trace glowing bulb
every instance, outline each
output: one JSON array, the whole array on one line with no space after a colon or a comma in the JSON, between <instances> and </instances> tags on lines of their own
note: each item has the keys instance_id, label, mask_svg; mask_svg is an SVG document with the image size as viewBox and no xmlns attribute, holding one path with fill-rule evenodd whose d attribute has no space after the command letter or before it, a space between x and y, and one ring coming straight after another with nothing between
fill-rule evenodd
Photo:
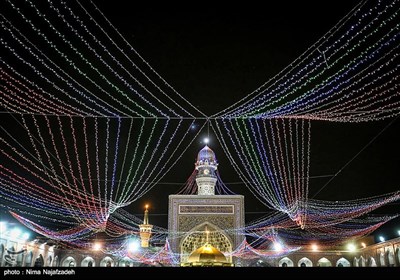
<instances>
[{"instance_id":1,"label":"glowing bulb","mask_svg":"<svg viewBox=\"0 0 400 280\"><path fill-rule=\"evenodd\" d=\"M400 230L397 231L397 232L400 237Z\"/></svg>"},{"instance_id":2,"label":"glowing bulb","mask_svg":"<svg viewBox=\"0 0 400 280\"><path fill-rule=\"evenodd\" d=\"M382 242L386 241L384 240L386 239L382 236L379 236L379 240Z\"/></svg>"},{"instance_id":3,"label":"glowing bulb","mask_svg":"<svg viewBox=\"0 0 400 280\"><path fill-rule=\"evenodd\" d=\"M138 250L140 246L138 241L134 240L136 241L131 241L128 245L128 250L132 252L134 252Z\"/></svg>"},{"instance_id":4,"label":"glowing bulb","mask_svg":"<svg viewBox=\"0 0 400 280\"><path fill-rule=\"evenodd\" d=\"M347 247L350 252L352 252L356 251L356 246L353 244L348 244L348 246Z\"/></svg>"},{"instance_id":5,"label":"glowing bulb","mask_svg":"<svg viewBox=\"0 0 400 280\"><path fill-rule=\"evenodd\" d=\"M316 244L313 244L311 245L312 251L318 251L318 246Z\"/></svg>"},{"instance_id":6,"label":"glowing bulb","mask_svg":"<svg viewBox=\"0 0 400 280\"><path fill-rule=\"evenodd\" d=\"M93 250L98 251L100 250L102 246L101 245L100 243L95 243L93 246Z\"/></svg>"},{"instance_id":7,"label":"glowing bulb","mask_svg":"<svg viewBox=\"0 0 400 280\"><path fill-rule=\"evenodd\" d=\"M204 138L204 143L207 144L209 143L209 138Z\"/></svg>"},{"instance_id":8,"label":"glowing bulb","mask_svg":"<svg viewBox=\"0 0 400 280\"><path fill-rule=\"evenodd\" d=\"M363 248L366 248L366 243L362 242L361 244Z\"/></svg>"},{"instance_id":9,"label":"glowing bulb","mask_svg":"<svg viewBox=\"0 0 400 280\"><path fill-rule=\"evenodd\" d=\"M284 250L283 249L282 245L278 242L275 242L273 246L274 246L274 250L279 252L280 251Z\"/></svg>"},{"instance_id":10,"label":"glowing bulb","mask_svg":"<svg viewBox=\"0 0 400 280\"><path fill-rule=\"evenodd\" d=\"M148 209L149 205L147 203L145 206L146 211Z\"/></svg>"}]
</instances>

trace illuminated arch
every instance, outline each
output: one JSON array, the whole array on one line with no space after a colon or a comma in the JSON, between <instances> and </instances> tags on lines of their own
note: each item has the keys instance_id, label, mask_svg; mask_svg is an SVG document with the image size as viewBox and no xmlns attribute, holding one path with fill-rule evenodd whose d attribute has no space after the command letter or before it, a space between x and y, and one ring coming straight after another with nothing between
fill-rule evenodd
<instances>
[{"instance_id":1,"label":"illuminated arch","mask_svg":"<svg viewBox=\"0 0 400 280\"><path fill-rule=\"evenodd\" d=\"M318 260L317 265L317 266L322 267L331 267L332 265L331 261L324 257L322 257L322 258Z\"/></svg>"},{"instance_id":2,"label":"illuminated arch","mask_svg":"<svg viewBox=\"0 0 400 280\"><path fill-rule=\"evenodd\" d=\"M351 265L351 264L348 260L343 257L341 258L336 262L336 266L339 267L339 266L346 267L350 267Z\"/></svg>"},{"instance_id":3,"label":"illuminated arch","mask_svg":"<svg viewBox=\"0 0 400 280\"><path fill-rule=\"evenodd\" d=\"M30 251L26 254L25 258L25 262L24 266L27 267L31 267L32 265L33 252L31 251Z\"/></svg>"},{"instance_id":4,"label":"illuminated arch","mask_svg":"<svg viewBox=\"0 0 400 280\"><path fill-rule=\"evenodd\" d=\"M294 265L293 261L289 258L287 257L285 257L281 259L278 264L279 267L285 267L285 266L289 267L293 267Z\"/></svg>"},{"instance_id":5,"label":"illuminated arch","mask_svg":"<svg viewBox=\"0 0 400 280\"><path fill-rule=\"evenodd\" d=\"M77 265L75 258L71 256L67 256L69 257L65 258L61 265L63 267L76 267Z\"/></svg>"},{"instance_id":6,"label":"illuminated arch","mask_svg":"<svg viewBox=\"0 0 400 280\"><path fill-rule=\"evenodd\" d=\"M44 265L44 259L41 253L36 259L34 263L34 267L43 267Z\"/></svg>"},{"instance_id":7,"label":"illuminated arch","mask_svg":"<svg viewBox=\"0 0 400 280\"><path fill-rule=\"evenodd\" d=\"M181 262L186 262L189 255L195 250L199 248L205 244L207 239L205 231L206 231L206 227L209 233L208 240L209 243L223 253L232 252L232 245L233 243L227 235L218 227L208 222L205 222L193 228L180 242ZM232 263L232 257L227 255L227 260Z\"/></svg>"},{"instance_id":8,"label":"illuminated arch","mask_svg":"<svg viewBox=\"0 0 400 280\"><path fill-rule=\"evenodd\" d=\"M54 259L53 263L53 267L57 267L58 265L58 257L57 255Z\"/></svg>"},{"instance_id":9,"label":"illuminated arch","mask_svg":"<svg viewBox=\"0 0 400 280\"><path fill-rule=\"evenodd\" d=\"M385 260L385 256L383 252L381 252L379 256L379 262L381 267L384 267L386 264Z\"/></svg>"},{"instance_id":10,"label":"illuminated arch","mask_svg":"<svg viewBox=\"0 0 400 280\"><path fill-rule=\"evenodd\" d=\"M370 256L372 257L369 257L367 262L369 267L377 267L376 261L374 257Z\"/></svg>"},{"instance_id":11,"label":"illuminated arch","mask_svg":"<svg viewBox=\"0 0 400 280\"><path fill-rule=\"evenodd\" d=\"M387 254L388 266L392 267L395 266L395 257L393 251L388 251Z\"/></svg>"},{"instance_id":12,"label":"illuminated arch","mask_svg":"<svg viewBox=\"0 0 400 280\"><path fill-rule=\"evenodd\" d=\"M114 261L111 257L107 256L105 257L101 260L100 265L102 267L114 267L115 265Z\"/></svg>"},{"instance_id":13,"label":"illuminated arch","mask_svg":"<svg viewBox=\"0 0 400 280\"><path fill-rule=\"evenodd\" d=\"M362 255L359 259L359 266L361 267L365 267L366 265L366 261L364 257Z\"/></svg>"},{"instance_id":14,"label":"illuminated arch","mask_svg":"<svg viewBox=\"0 0 400 280\"><path fill-rule=\"evenodd\" d=\"M95 261L92 257L88 256L84 258L81 262L81 267L95 267Z\"/></svg>"},{"instance_id":15,"label":"illuminated arch","mask_svg":"<svg viewBox=\"0 0 400 280\"><path fill-rule=\"evenodd\" d=\"M128 257L126 257L122 258L120 261L119 259L118 266L121 267L129 267L133 262L131 261L133 260Z\"/></svg>"},{"instance_id":16,"label":"illuminated arch","mask_svg":"<svg viewBox=\"0 0 400 280\"><path fill-rule=\"evenodd\" d=\"M312 261L309 259L305 257L301 258L298 262L298 267L304 267L302 266L308 267L312 267L313 265Z\"/></svg>"},{"instance_id":17,"label":"illuminated arch","mask_svg":"<svg viewBox=\"0 0 400 280\"><path fill-rule=\"evenodd\" d=\"M48 267L52 266L52 262L53 260L52 256L48 256L46 263L46 266L50 266Z\"/></svg>"}]
</instances>

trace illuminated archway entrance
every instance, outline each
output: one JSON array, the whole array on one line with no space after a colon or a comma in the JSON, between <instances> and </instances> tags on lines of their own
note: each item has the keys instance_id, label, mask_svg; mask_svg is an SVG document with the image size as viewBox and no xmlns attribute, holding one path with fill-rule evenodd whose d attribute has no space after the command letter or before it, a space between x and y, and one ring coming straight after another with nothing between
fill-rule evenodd
<instances>
[{"instance_id":1,"label":"illuminated archway entrance","mask_svg":"<svg viewBox=\"0 0 400 280\"><path fill-rule=\"evenodd\" d=\"M182 240L180 244L181 263L186 263L189 255L195 250L199 248L204 245L207 241L207 236L206 231L208 231L208 243L223 253L228 253L232 252L232 242L227 235L226 236L220 228L210 223L206 222L197 226L190 231ZM228 261L232 264L232 257L226 255Z\"/></svg>"}]
</instances>

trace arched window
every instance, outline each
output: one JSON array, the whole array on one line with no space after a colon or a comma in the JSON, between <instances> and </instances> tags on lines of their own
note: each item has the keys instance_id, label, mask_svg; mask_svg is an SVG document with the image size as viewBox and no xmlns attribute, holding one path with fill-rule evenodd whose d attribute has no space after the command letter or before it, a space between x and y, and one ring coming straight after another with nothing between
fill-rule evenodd
<instances>
[{"instance_id":1,"label":"arched window","mask_svg":"<svg viewBox=\"0 0 400 280\"><path fill-rule=\"evenodd\" d=\"M44 263L44 260L42 255L40 254L36 259L34 265L34 267L43 267Z\"/></svg>"},{"instance_id":2,"label":"arched window","mask_svg":"<svg viewBox=\"0 0 400 280\"><path fill-rule=\"evenodd\" d=\"M88 256L86 257L81 261L81 265L79 266L84 267L94 267L95 265L95 261L92 257Z\"/></svg>"},{"instance_id":3,"label":"arched window","mask_svg":"<svg viewBox=\"0 0 400 280\"><path fill-rule=\"evenodd\" d=\"M63 260L61 266L64 267L75 267L76 265L76 261L72 256L68 256L65 260L64 258L64 262Z\"/></svg>"},{"instance_id":4,"label":"arched window","mask_svg":"<svg viewBox=\"0 0 400 280\"><path fill-rule=\"evenodd\" d=\"M52 264L52 258L50 255L47 259L47 265L45 266L51 266Z\"/></svg>"},{"instance_id":5,"label":"arched window","mask_svg":"<svg viewBox=\"0 0 400 280\"><path fill-rule=\"evenodd\" d=\"M366 266L366 262L363 256L362 255L359 259L359 266L361 267L365 267Z\"/></svg>"},{"instance_id":6,"label":"arched window","mask_svg":"<svg viewBox=\"0 0 400 280\"><path fill-rule=\"evenodd\" d=\"M25 259L25 265L23 266L27 267L31 267L32 265L32 259L33 255L32 251L30 251L26 254Z\"/></svg>"},{"instance_id":7,"label":"arched window","mask_svg":"<svg viewBox=\"0 0 400 280\"><path fill-rule=\"evenodd\" d=\"M354 257L353 261L353 265L354 267L358 267L359 266L359 262L358 258Z\"/></svg>"},{"instance_id":8,"label":"arched window","mask_svg":"<svg viewBox=\"0 0 400 280\"><path fill-rule=\"evenodd\" d=\"M385 256L383 252L382 253L381 251L379 260L380 262L380 266L383 267L386 265L385 258Z\"/></svg>"},{"instance_id":9,"label":"arched window","mask_svg":"<svg viewBox=\"0 0 400 280\"><path fill-rule=\"evenodd\" d=\"M310 259L309 259L305 257L304 257L299 260L297 265L300 267L312 267L313 265L313 264Z\"/></svg>"},{"instance_id":10,"label":"arched window","mask_svg":"<svg viewBox=\"0 0 400 280\"><path fill-rule=\"evenodd\" d=\"M395 259L393 251L388 251L387 256L388 256L387 260L388 258L388 266L390 267L394 267L395 265Z\"/></svg>"},{"instance_id":11,"label":"arched window","mask_svg":"<svg viewBox=\"0 0 400 280\"><path fill-rule=\"evenodd\" d=\"M336 262L336 266L339 267L349 267L351 266L350 262L346 259L342 257L343 258L341 258Z\"/></svg>"},{"instance_id":12,"label":"arched window","mask_svg":"<svg viewBox=\"0 0 400 280\"><path fill-rule=\"evenodd\" d=\"M318 259L317 266L322 267L331 267L332 265L332 263L326 258L325 257L321 258L319 261Z\"/></svg>"},{"instance_id":13,"label":"arched window","mask_svg":"<svg viewBox=\"0 0 400 280\"><path fill-rule=\"evenodd\" d=\"M371 267L377 267L377 265L375 259L373 257L369 257L368 260L368 266Z\"/></svg>"},{"instance_id":14,"label":"arched window","mask_svg":"<svg viewBox=\"0 0 400 280\"><path fill-rule=\"evenodd\" d=\"M114 267L114 261L111 257L107 256L106 257L102 259L100 263L100 267Z\"/></svg>"},{"instance_id":15,"label":"arched window","mask_svg":"<svg viewBox=\"0 0 400 280\"><path fill-rule=\"evenodd\" d=\"M278 264L279 267L292 267L294 266L293 262L290 258L286 257L285 257L281 259Z\"/></svg>"}]
</instances>

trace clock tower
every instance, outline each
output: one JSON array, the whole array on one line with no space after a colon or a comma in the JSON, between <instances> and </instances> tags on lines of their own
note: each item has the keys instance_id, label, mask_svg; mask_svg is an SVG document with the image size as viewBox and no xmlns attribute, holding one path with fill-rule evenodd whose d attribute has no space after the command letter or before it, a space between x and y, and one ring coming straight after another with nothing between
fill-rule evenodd
<instances>
[{"instance_id":1,"label":"clock tower","mask_svg":"<svg viewBox=\"0 0 400 280\"><path fill-rule=\"evenodd\" d=\"M215 153L206 145L198 154L196 164L195 162L195 167L198 172L196 176L196 181L198 188L198 195L215 195L215 186L217 181L217 177L215 173L217 169L218 163L217 164Z\"/></svg>"}]
</instances>

